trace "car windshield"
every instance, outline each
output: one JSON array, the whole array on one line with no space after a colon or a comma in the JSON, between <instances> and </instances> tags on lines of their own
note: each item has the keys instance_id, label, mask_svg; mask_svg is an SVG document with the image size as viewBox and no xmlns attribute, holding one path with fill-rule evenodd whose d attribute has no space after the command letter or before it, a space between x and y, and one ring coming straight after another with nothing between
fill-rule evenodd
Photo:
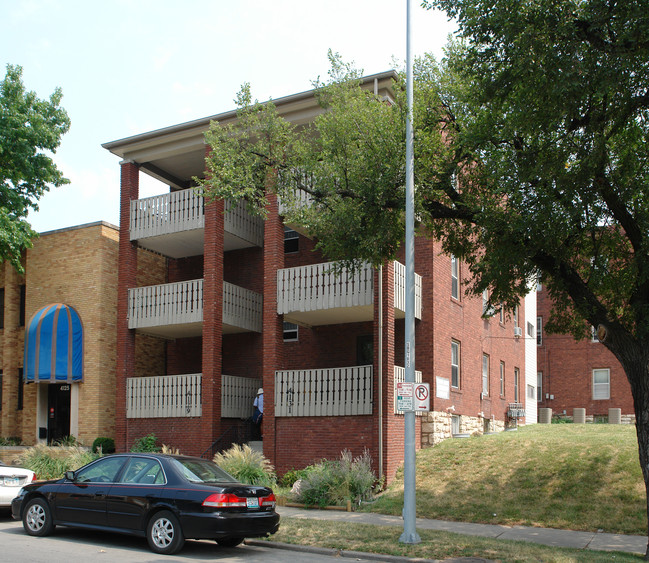
<instances>
[{"instance_id":1,"label":"car windshield","mask_svg":"<svg viewBox=\"0 0 649 563\"><path fill-rule=\"evenodd\" d=\"M211 461L205 460L185 458L174 458L172 462L187 480L194 483L238 483L238 481Z\"/></svg>"}]
</instances>

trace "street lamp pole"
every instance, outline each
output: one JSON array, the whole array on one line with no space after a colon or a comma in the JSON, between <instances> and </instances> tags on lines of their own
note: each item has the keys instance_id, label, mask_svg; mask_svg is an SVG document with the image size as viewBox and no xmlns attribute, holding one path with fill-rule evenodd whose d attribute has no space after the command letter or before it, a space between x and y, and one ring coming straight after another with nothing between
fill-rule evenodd
<instances>
[{"instance_id":1,"label":"street lamp pole","mask_svg":"<svg viewBox=\"0 0 649 563\"><path fill-rule=\"evenodd\" d=\"M405 382L415 383L415 280L414 257L414 163L413 140L413 68L411 46L411 0L406 0L407 5L406 56L406 66L407 70L406 83L407 105L406 138L406 203L405 252L406 278L405 331ZM415 411L406 411L404 415L405 420L404 445L404 505L403 510L404 530L399 540L401 543L412 544L420 543L421 539L416 530L416 510L415 489L416 485L415 452Z\"/></svg>"}]
</instances>

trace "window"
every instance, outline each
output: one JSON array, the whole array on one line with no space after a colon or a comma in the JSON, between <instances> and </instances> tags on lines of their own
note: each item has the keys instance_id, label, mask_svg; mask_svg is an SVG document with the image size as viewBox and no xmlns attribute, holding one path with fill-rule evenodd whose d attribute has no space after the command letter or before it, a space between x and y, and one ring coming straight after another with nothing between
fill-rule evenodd
<instances>
[{"instance_id":1,"label":"window","mask_svg":"<svg viewBox=\"0 0 649 563\"><path fill-rule=\"evenodd\" d=\"M23 409L24 384L23 379L23 368L18 368L18 387L17 406L17 410L22 411Z\"/></svg>"},{"instance_id":2,"label":"window","mask_svg":"<svg viewBox=\"0 0 649 563\"><path fill-rule=\"evenodd\" d=\"M543 333L542 329L543 325L543 318L541 317L537 317L537 330L536 332L537 346L541 346L543 341Z\"/></svg>"},{"instance_id":3,"label":"window","mask_svg":"<svg viewBox=\"0 0 649 563\"><path fill-rule=\"evenodd\" d=\"M543 399L543 373L539 371L538 373L537 371L537 402L541 402Z\"/></svg>"},{"instance_id":4,"label":"window","mask_svg":"<svg viewBox=\"0 0 649 563\"><path fill-rule=\"evenodd\" d=\"M514 368L514 402L519 402L520 399L519 394L519 385L520 373L519 368Z\"/></svg>"},{"instance_id":5,"label":"window","mask_svg":"<svg viewBox=\"0 0 649 563\"><path fill-rule=\"evenodd\" d=\"M165 475L158 461L150 458L144 458L132 457L127 463L127 465L120 479L119 483L134 483L146 485L161 484L165 484Z\"/></svg>"},{"instance_id":6,"label":"window","mask_svg":"<svg viewBox=\"0 0 649 563\"><path fill-rule=\"evenodd\" d=\"M374 361L373 335L361 335L357 336L357 365L361 366L366 365L373 365Z\"/></svg>"},{"instance_id":7,"label":"window","mask_svg":"<svg viewBox=\"0 0 649 563\"><path fill-rule=\"evenodd\" d=\"M100 459L91 465L83 469L75 474L75 482L100 482L105 483L114 482L124 462L128 458L121 456L119 457L106 457Z\"/></svg>"},{"instance_id":8,"label":"window","mask_svg":"<svg viewBox=\"0 0 649 563\"><path fill-rule=\"evenodd\" d=\"M451 257L451 280L452 284L451 289L451 295L453 299L459 300L459 262L458 258L453 255Z\"/></svg>"},{"instance_id":9,"label":"window","mask_svg":"<svg viewBox=\"0 0 649 563\"><path fill-rule=\"evenodd\" d=\"M537 273L536 282L536 289L538 292L542 291L543 287L542 282L542 275L539 271L539 273Z\"/></svg>"},{"instance_id":10,"label":"window","mask_svg":"<svg viewBox=\"0 0 649 563\"><path fill-rule=\"evenodd\" d=\"M287 227L284 227L284 253L294 253L299 251L299 233Z\"/></svg>"},{"instance_id":11,"label":"window","mask_svg":"<svg viewBox=\"0 0 649 563\"><path fill-rule=\"evenodd\" d=\"M505 320L505 311L504 306L501 305L500 309L499 310L499 322L502 324L504 324Z\"/></svg>"},{"instance_id":12,"label":"window","mask_svg":"<svg viewBox=\"0 0 649 563\"><path fill-rule=\"evenodd\" d=\"M489 356L483 353L482 360L482 391L483 395L489 395Z\"/></svg>"},{"instance_id":13,"label":"window","mask_svg":"<svg viewBox=\"0 0 649 563\"><path fill-rule=\"evenodd\" d=\"M452 341L451 346L452 350L451 365L451 386L459 389L460 373L460 343L456 341Z\"/></svg>"},{"instance_id":14,"label":"window","mask_svg":"<svg viewBox=\"0 0 649 563\"><path fill-rule=\"evenodd\" d=\"M527 398L530 399L534 400L536 398L536 394L535 387L532 385L527 384Z\"/></svg>"},{"instance_id":15,"label":"window","mask_svg":"<svg viewBox=\"0 0 649 563\"><path fill-rule=\"evenodd\" d=\"M603 400L610 399L610 369L593 369L593 400Z\"/></svg>"},{"instance_id":16,"label":"window","mask_svg":"<svg viewBox=\"0 0 649 563\"><path fill-rule=\"evenodd\" d=\"M505 396L505 363L501 361L500 364L500 396L503 397Z\"/></svg>"},{"instance_id":17,"label":"window","mask_svg":"<svg viewBox=\"0 0 649 563\"><path fill-rule=\"evenodd\" d=\"M591 327L591 341L594 342L599 342L598 334L597 331L596 327L592 326Z\"/></svg>"},{"instance_id":18,"label":"window","mask_svg":"<svg viewBox=\"0 0 649 563\"><path fill-rule=\"evenodd\" d=\"M458 415L452 415L451 418L451 433L452 435L456 435L460 434L461 425L460 422L460 416Z\"/></svg>"},{"instance_id":19,"label":"window","mask_svg":"<svg viewBox=\"0 0 649 563\"><path fill-rule=\"evenodd\" d=\"M514 309L514 318L513 316L514 321L514 325L515 327L519 327L519 308L517 305Z\"/></svg>"},{"instance_id":20,"label":"window","mask_svg":"<svg viewBox=\"0 0 649 563\"><path fill-rule=\"evenodd\" d=\"M298 325L293 323L287 322L283 322L283 341L286 342L298 341Z\"/></svg>"},{"instance_id":21,"label":"window","mask_svg":"<svg viewBox=\"0 0 649 563\"><path fill-rule=\"evenodd\" d=\"M20 313L19 322L20 322L19 326L25 326L26 314L26 287L24 284L20 286Z\"/></svg>"},{"instance_id":22,"label":"window","mask_svg":"<svg viewBox=\"0 0 649 563\"><path fill-rule=\"evenodd\" d=\"M532 323L528 322L526 324L527 328L527 332L528 336L532 337L533 339L534 335L534 326Z\"/></svg>"}]
</instances>

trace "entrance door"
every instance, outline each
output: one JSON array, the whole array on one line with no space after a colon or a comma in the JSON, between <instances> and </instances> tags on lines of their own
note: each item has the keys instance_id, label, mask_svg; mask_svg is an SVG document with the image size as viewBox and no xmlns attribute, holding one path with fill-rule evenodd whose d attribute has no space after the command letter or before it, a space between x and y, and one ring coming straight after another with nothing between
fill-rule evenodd
<instances>
[{"instance_id":1,"label":"entrance door","mask_svg":"<svg viewBox=\"0 0 649 563\"><path fill-rule=\"evenodd\" d=\"M70 435L70 422L71 388L70 384L48 384L48 407L47 411L48 421L47 430L48 428L47 438L48 444L59 441Z\"/></svg>"}]
</instances>

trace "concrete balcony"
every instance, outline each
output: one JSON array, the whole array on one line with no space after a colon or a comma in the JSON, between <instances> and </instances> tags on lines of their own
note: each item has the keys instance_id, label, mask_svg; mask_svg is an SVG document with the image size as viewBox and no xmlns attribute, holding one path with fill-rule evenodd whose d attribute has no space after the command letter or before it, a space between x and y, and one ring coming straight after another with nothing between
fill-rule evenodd
<instances>
[{"instance_id":1,"label":"concrete balcony","mask_svg":"<svg viewBox=\"0 0 649 563\"><path fill-rule=\"evenodd\" d=\"M198 336L202 334L203 310L203 279L129 289L129 305L128 322L129 328L148 334L165 338L178 338ZM247 332L262 332L262 295L224 281L223 288L223 334Z\"/></svg>"},{"instance_id":2,"label":"concrete balcony","mask_svg":"<svg viewBox=\"0 0 649 563\"><path fill-rule=\"evenodd\" d=\"M335 262L325 263L277 270L277 292L278 314L285 314L285 320L308 326L372 321L374 313L374 270L367 264L354 272L344 269L337 274L334 270ZM396 318L405 318L405 268L401 263L394 261L394 306ZM415 318L421 318L421 276L416 275L415 292Z\"/></svg>"},{"instance_id":3,"label":"concrete balcony","mask_svg":"<svg viewBox=\"0 0 649 563\"><path fill-rule=\"evenodd\" d=\"M140 246L172 258L178 258L203 254L204 230L204 199L193 189L186 189L150 197L131 201L130 218L130 240L137 241ZM255 246L263 246L263 220L248 213L242 201L233 207L227 203L224 219L224 247L226 251Z\"/></svg>"}]
</instances>

